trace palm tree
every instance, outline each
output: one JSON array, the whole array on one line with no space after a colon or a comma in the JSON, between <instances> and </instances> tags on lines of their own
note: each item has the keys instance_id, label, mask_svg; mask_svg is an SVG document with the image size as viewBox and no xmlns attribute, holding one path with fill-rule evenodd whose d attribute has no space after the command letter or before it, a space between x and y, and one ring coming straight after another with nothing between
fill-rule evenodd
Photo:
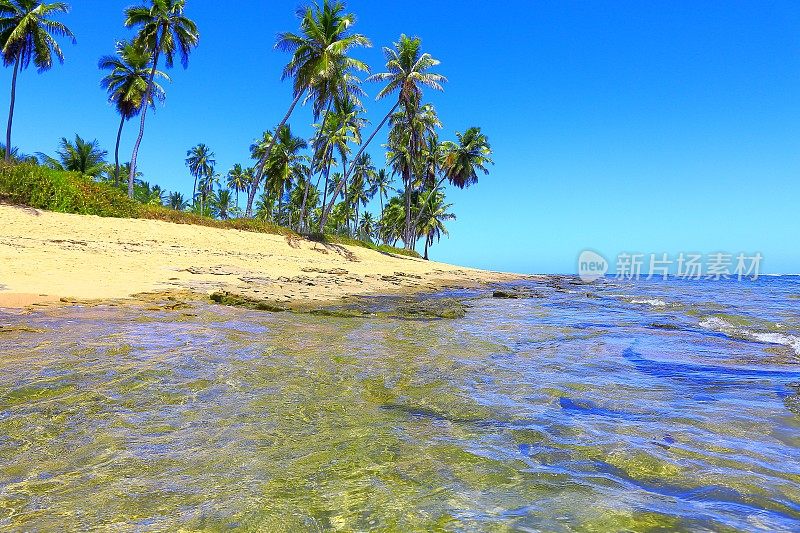
<instances>
[{"instance_id":1,"label":"palm tree","mask_svg":"<svg viewBox=\"0 0 800 533\"><path fill-rule=\"evenodd\" d=\"M212 212L215 217L224 220L228 220L233 207L233 198L229 189L221 189L213 197L211 204Z\"/></svg>"},{"instance_id":2,"label":"palm tree","mask_svg":"<svg viewBox=\"0 0 800 533\"><path fill-rule=\"evenodd\" d=\"M375 190L379 198L381 206L381 211L380 216L383 217L384 207L384 199L388 199L389 191L393 191L394 189L391 185L392 180L386 170L387 169L379 169L372 179L372 186Z\"/></svg>"},{"instance_id":3,"label":"palm tree","mask_svg":"<svg viewBox=\"0 0 800 533\"><path fill-rule=\"evenodd\" d=\"M319 190L315 186L311 184L311 170L309 166L306 176L302 178L293 192L290 196L290 204L296 204L295 196L299 194L299 190L302 190L302 198L299 205L298 214L298 220L297 231L303 231L309 226L308 221L308 216L310 212L317 208L320 200L320 195Z\"/></svg>"},{"instance_id":4,"label":"palm tree","mask_svg":"<svg viewBox=\"0 0 800 533\"><path fill-rule=\"evenodd\" d=\"M197 183L199 179L212 175L214 171L214 167L216 163L214 154L207 145L201 143L187 151L187 155L186 164L189 169L190 173L194 178L192 201L194 206L197 191Z\"/></svg>"},{"instance_id":5,"label":"palm tree","mask_svg":"<svg viewBox=\"0 0 800 533\"><path fill-rule=\"evenodd\" d=\"M268 190L264 190L261 195L256 205L256 219L267 221L272 221L275 207L276 199Z\"/></svg>"},{"instance_id":6,"label":"palm tree","mask_svg":"<svg viewBox=\"0 0 800 533\"><path fill-rule=\"evenodd\" d=\"M284 193L290 190L293 181L302 179L306 173L306 168L304 164L309 158L298 153L307 147L306 141L302 138L293 136L289 124L281 127L275 136L274 149L267 163L266 175L267 179L266 188L272 192L278 199L278 211L280 216L282 208Z\"/></svg>"},{"instance_id":7,"label":"palm tree","mask_svg":"<svg viewBox=\"0 0 800 533\"><path fill-rule=\"evenodd\" d=\"M8 160L15 162L30 162L37 163L39 159L35 156L32 156L20 153L18 147L13 147L8 154ZM5 144L0 143L0 159L7 160L7 153Z\"/></svg>"},{"instance_id":8,"label":"palm tree","mask_svg":"<svg viewBox=\"0 0 800 533\"><path fill-rule=\"evenodd\" d=\"M213 173L213 167L211 173L207 174L201 178L198 184L199 186L198 196L200 197L200 214L206 216L206 208L209 207L208 202L209 197L212 197L214 192L215 187L219 187L220 183L220 175Z\"/></svg>"},{"instance_id":9,"label":"palm tree","mask_svg":"<svg viewBox=\"0 0 800 533\"><path fill-rule=\"evenodd\" d=\"M358 237L363 240L371 242L376 232L376 223L372 214L366 211L363 216L359 225L358 226Z\"/></svg>"},{"instance_id":10,"label":"palm tree","mask_svg":"<svg viewBox=\"0 0 800 533\"><path fill-rule=\"evenodd\" d=\"M456 216L448 211L453 205L444 203L445 196L443 192L437 191L428 191L420 195L420 211L424 210L427 205L426 214L419 225L415 229L419 237L425 237L424 259L429 260L428 252L429 247L433 244L434 240L439 241L442 235L448 236L449 234L443 222L456 219Z\"/></svg>"},{"instance_id":11,"label":"palm tree","mask_svg":"<svg viewBox=\"0 0 800 533\"><path fill-rule=\"evenodd\" d=\"M44 154L38 154L42 165L59 170L78 172L85 176L94 178L100 175L105 169L105 158L107 151L100 149L98 141L94 140L90 142L85 140L76 134L74 143L65 138L61 138L56 154L58 158L53 158Z\"/></svg>"},{"instance_id":12,"label":"palm tree","mask_svg":"<svg viewBox=\"0 0 800 533\"><path fill-rule=\"evenodd\" d=\"M404 231L405 208L402 191L398 191L399 195L391 198L386 205L382 216L379 222L379 234L384 243L395 245L398 240L402 238Z\"/></svg>"},{"instance_id":13,"label":"palm tree","mask_svg":"<svg viewBox=\"0 0 800 533\"><path fill-rule=\"evenodd\" d=\"M360 206L366 207L377 191L372 182L373 178L376 174L375 168L372 163L370 154L362 154L358 160L354 162L354 168L350 190L348 203L354 206L355 210L354 230L358 231L359 213Z\"/></svg>"},{"instance_id":14,"label":"palm tree","mask_svg":"<svg viewBox=\"0 0 800 533\"><path fill-rule=\"evenodd\" d=\"M378 100L397 92L399 96L397 101L386 115L372 134L362 146L354 159L357 160L378 133L401 104L405 106L407 114L411 114L413 104L421 101L423 85L439 91L443 90L442 84L447 81L444 76L428 71L441 63L429 54L421 52L421 40L415 37L411 39L402 33L398 42L394 44L394 48L384 48L384 54L387 60L386 67L387 71L370 76L366 81L382 81L388 83L377 95ZM352 169L345 170L345 184Z\"/></svg>"},{"instance_id":15,"label":"palm tree","mask_svg":"<svg viewBox=\"0 0 800 533\"><path fill-rule=\"evenodd\" d=\"M441 168L444 175L431 190L436 192L447 179L450 184L460 189L464 189L478 182L478 171L488 176L489 172L487 165L494 164L492 157L492 150L487 137L479 127L470 127L464 133L456 132L457 143L449 141L441 144L440 149L442 154ZM415 221L415 226L419 224L421 218L428 205L424 203Z\"/></svg>"},{"instance_id":16,"label":"palm tree","mask_svg":"<svg viewBox=\"0 0 800 533\"><path fill-rule=\"evenodd\" d=\"M176 52L180 57L183 68L188 68L188 58L191 51L199 42L199 34L195 23L184 15L186 0L151 0L151 4L127 8L125 26L129 28L134 27L140 28L136 38L136 43L146 49L152 56L151 69L143 102L150 102L159 61L161 54L165 56L167 68L173 68ZM135 143L131 159L131 166L135 175L138 153L144 134L147 106L143 106L141 112L139 134ZM129 181L129 197L133 197L133 182Z\"/></svg>"},{"instance_id":17,"label":"palm tree","mask_svg":"<svg viewBox=\"0 0 800 533\"><path fill-rule=\"evenodd\" d=\"M235 201L237 208L239 205L239 193L248 190L249 184L249 179L248 170L244 169L241 164L236 163L228 173L226 183L227 187L235 192Z\"/></svg>"},{"instance_id":18,"label":"palm tree","mask_svg":"<svg viewBox=\"0 0 800 533\"><path fill-rule=\"evenodd\" d=\"M366 64L347 55L352 48L360 46L368 47L372 45L364 35L348 33L356 21L355 15L344 13L345 7L341 1L324 0L322 5L317 4L298 10L298 15L301 21L299 34L288 32L279 34L275 47L293 55L284 69L282 79L292 78L294 99L284 117L274 131L280 130L288 121L296 106L307 91L314 91L315 105L314 109L317 116L331 100L330 90L347 84L347 74L353 70L369 72ZM253 187L248 198L246 216L251 216L256 192L262 180L265 167L274 146L274 139L266 148L264 155L259 161Z\"/></svg>"},{"instance_id":19,"label":"palm tree","mask_svg":"<svg viewBox=\"0 0 800 533\"><path fill-rule=\"evenodd\" d=\"M160 186L156 185L152 186L152 188L148 182L141 182L135 192L136 200L143 204L148 205L162 206L164 202L165 191L162 190Z\"/></svg>"},{"instance_id":20,"label":"palm tree","mask_svg":"<svg viewBox=\"0 0 800 533\"><path fill-rule=\"evenodd\" d=\"M147 76L151 68L150 64L151 58L149 52L141 47L129 42L118 42L116 56L104 56L99 60L98 67L102 70L110 71L101 81L101 85L109 94L109 100L115 107L121 118L115 148L115 186L119 186L119 150L122 132L125 122L136 116L140 112L147 90ZM165 97L165 92L162 86L154 82L149 105L155 110L155 100L163 101ZM156 77L169 81L169 76L164 72L156 71Z\"/></svg>"},{"instance_id":21,"label":"palm tree","mask_svg":"<svg viewBox=\"0 0 800 533\"><path fill-rule=\"evenodd\" d=\"M168 207L177 211L183 211L188 207L189 203L184 199L183 195L178 192L174 192L169 195L167 203Z\"/></svg>"},{"instance_id":22,"label":"palm tree","mask_svg":"<svg viewBox=\"0 0 800 533\"><path fill-rule=\"evenodd\" d=\"M424 185L424 179L417 179L423 176L426 159L425 149L429 140L437 138L436 129L441 127L441 123L433 106L429 104L420 106L418 101L414 100L392 115L391 120L392 127L389 136L387 159L396 175L401 176L404 186L405 207L404 242L407 249L413 249L415 243L412 220L412 197L419 187Z\"/></svg>"},{"instance_id":23,"label":"palm tree","mask_svg":"<svg viewBox=\"0 0 800 533\"><path fill-rule=\"evenodd\" d=\"M348 157L351 152L350 144L361 144L361 131L367 122L362 116L364 109L357 104L357 100L345 96L344 98L337 98L334 104L334 110L330 117L327 135L323 132L324 138L332 154L334 150L338 153L341 159L342 175L346 173ZM347 182L342 179L332 191L331 200L327 203L327 195L323 199L323 211L320 221L320 232L325 224L330 211L339 195L347 196ZM326 186L328 181L329 168L326 174ZM329 157L328 164L332 163L332 157Z\"/></svg>"},{"instance_id":24,"label":"palm tree","mask_svg":"<svg viewBox=\"0 0 800 533\"><path fill-rule=\"evenodd\" d=\"M53 54L63 64L63 53L54 37L69 37L75 42L74 34L62 23L51 18L51 16L70 12L67 3L59 2L45 4L35 0L0 0L0 45L5 66L14 65L12 81L10 104L5 147L13 147L11 138L16 95L16 87L19 70L28 68L32 60L40 73L51 69L53 64ZM5 154L5 161L11 161L11 151L7 150Z\"/></svg>"},{"instance_id":25,"label":"palm tree","mask_svg":"<svg viewBox=\"0 0 800 533\"><path fill-rule=\"evenodd\" d=\"M121 165L120 169L120 173L121 183L127 183L132 176L130 163L126 163ZM143 172L137 171L133 178L134 183L139 183L143 177Z\"/></svg>"}]
</instances>

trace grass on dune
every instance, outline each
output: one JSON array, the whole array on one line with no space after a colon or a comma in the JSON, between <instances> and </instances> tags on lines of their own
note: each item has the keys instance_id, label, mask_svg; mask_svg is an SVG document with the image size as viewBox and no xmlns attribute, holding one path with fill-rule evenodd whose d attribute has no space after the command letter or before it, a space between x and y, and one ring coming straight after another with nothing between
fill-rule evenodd
<instances>
[{"instance_id":1,"label":"grass on dune","mask_svg":"<svg viewBox=\"0 0 800 533\"><path fill-rule=\"evenodd\" d=\"M298 235L290 229L268 222L251 219L239 219L221 220L155 205L144 205L130 199L121 191L103 183L96 182L77 173L59 171L33 164L8 164L0 162L0 202L57 212L117 218L132 218L158 220L173 223L283 235ZM383 245L378 245L338 235L316 235L311 238L321 242L362 247L383 252L419 258L419 253Z\"/></svg>"}]
</instances>

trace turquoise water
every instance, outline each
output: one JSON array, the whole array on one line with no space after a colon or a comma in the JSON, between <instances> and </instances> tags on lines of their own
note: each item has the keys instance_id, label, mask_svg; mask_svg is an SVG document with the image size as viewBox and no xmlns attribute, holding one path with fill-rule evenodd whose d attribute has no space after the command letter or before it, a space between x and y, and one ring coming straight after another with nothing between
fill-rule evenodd
<instances>
[{"instance_id":1,"label":"turquoise water","mask_svg":"<svg viewBox=\"0 0 800 533\"><path fill-rule=\"evenodd\" d=\"M74 307L23 314L0 313L0 471L0 529L12 531L93 530L128 531L224 530L277 531L672 531L797 531L800 524L800 279L767 277L755 282L602 282L587 287L565 278L522 286L537 298L501 301L484 292L459 293L471 305L464 320L351 319L260 313L202 303L174 311L112 306Z\"/></svg>"}]
</instances>

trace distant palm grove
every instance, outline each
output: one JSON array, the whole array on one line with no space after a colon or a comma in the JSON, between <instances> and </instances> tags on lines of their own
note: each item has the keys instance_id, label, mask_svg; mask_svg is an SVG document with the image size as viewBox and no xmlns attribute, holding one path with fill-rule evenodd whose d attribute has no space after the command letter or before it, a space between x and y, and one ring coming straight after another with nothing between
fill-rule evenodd
<instances>
[{"instance_id":1,"label":"distant palm grove","mask_svg":"<svg viewBox=\"0 0 800 533\"><path fill-rule=\"evenodd\" d=\"M456 218L446 200L446 185L462 189L475 184L493 162L489 141L479 127L472 127L443 142L438 135L442 124L434 106L425 101L425 90L442 91L447 79L438 70L440 62L424 50L420 38L400 35L396 42L383 49L387 63L374 75L368 65L351 56L356 49L373 46L367 37L353 31L357 20L341 2L325 0L298 9L299 29L278 34L275 48L290 55L281 77L292 84L291 103L283 115L276 113L274 126L256 137L249 149L251 159L220 173L213 149L202 142L187 150L185 159L191 195L166 191L146 181L137 168L141 143L146 132L148 111L167 98L166 84L176 59L186 68L200 37L196 24L186 15L186 0L151 0L123 11L124 26L135 31L131 39L117 42L113 54L100 57L101 84L118 115L113 158L94 141L72 135L62 138L56 154L23 155L11 144L17 88L25 88L22 74L32 64L42 73L65 58L59 41L75 39L69 28L55 17L69 13L69 6L63 2L45 3L33 0L0 0L0 43L4 64L13 70L6 140L2 148L5 164L34 163L59 170L72 171L124 191L136 201L221 219L252 217L286 226L302 234L339 234L370 242L380 242L413 250L422 242L426 259L429 247L447 234L446 221ZM363 81L381 84L376 99L390 99L392 109L371 128L364 104ZM297 105L309 105L312 110L314 135L309 139L296 136L290 122ZM131 157L120 160L120 142L130 121L138 125ZM385 161L374 161L366 148L380 142L385 150Z\"/></svg>"}]
</instances>

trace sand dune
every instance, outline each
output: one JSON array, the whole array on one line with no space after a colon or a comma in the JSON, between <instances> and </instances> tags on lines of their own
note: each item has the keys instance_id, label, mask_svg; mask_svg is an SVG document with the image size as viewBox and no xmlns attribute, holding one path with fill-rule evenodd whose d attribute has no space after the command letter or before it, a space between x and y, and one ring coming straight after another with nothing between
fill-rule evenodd
<instances>
[{"instance_id":1,"label":"sand dune","mask_svg":"<svg viewBox=\"0 0 800 533\"><path fill-rule=\"evenodd\" d=\"M141 293L183 291L208 294L221 290L282 303L305 304L340 301L353 296L429 291L452 286L465 286L511 280L520 276L476 270L381 253L364 248L324 244L281 236L176 224L150 220L115 219L37 211L32 209L0 205L0 307L15 307L63 299L118 299Z\"/></svg>"}]
</instances>

